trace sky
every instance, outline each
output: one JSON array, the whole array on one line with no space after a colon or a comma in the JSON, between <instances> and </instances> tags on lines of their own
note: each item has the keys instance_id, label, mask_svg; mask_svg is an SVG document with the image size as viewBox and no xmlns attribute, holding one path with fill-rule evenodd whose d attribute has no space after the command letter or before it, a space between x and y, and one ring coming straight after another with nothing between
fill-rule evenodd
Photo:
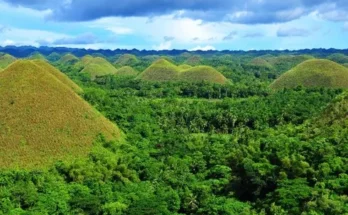
<instances>
[{"instance_id":1,"label":"sky","mask_svg":"<svg viewBox=\"0 0 348 215\"><path fill-rule=\"evenodd\" d=\"M68 47L94 49L130 49L165 50L176 49L199 50L280 50L287 49L291 50L311 48L334 48L343 49L348 48L348 0L219 0L87 0L0 0L0 46L14 45L19 46L26 45L39 46Z\"/></svg>"}]
</instances>

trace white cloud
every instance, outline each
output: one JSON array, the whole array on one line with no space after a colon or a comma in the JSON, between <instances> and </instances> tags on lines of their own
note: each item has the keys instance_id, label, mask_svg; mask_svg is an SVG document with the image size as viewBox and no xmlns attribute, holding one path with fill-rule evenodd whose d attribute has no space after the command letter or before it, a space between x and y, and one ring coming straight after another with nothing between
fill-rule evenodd
<instances>
[{"instance_id":1,"label":"white cloud","mask_svg":"<svg viewBox=\"0 0 348 215\"><path fill-rule=\"evenodd\" d=\"M9 42L10 41L16 45L29 45L38 46L40 45L38 41L45 41L48 43L50 43L54 41L59 39L68 37L69 36L65 34L61 34L48 31L38 30L28 29L14 28L10 28L1 34L0 35L0 41L5 41Z\"/></svg>"},{"instance_id":2,"label":"white cloud","mask_svg":"<svg viewBox=\"0 0 348 215\"><path fill-rule=\"evenodd\" d=\"M15 45L16 43L14 41L10 40L5 40L4 42L3 40L2 46Z\"/></svg>"},{"instance_id":3,"label":"white cloud","mask_svg":"<svg viewBox=\"0 0 348 215\"><path fill-rule=\"evenodd\" d=\"M167 50L171 49L172 43L169 41L165 41L167 42L163 42L156 46L153 46L153 49L156 50Z\"/></svg>"},{"instance_id":4,"label":"white cloud","mask_svg":"<svg viewBox=\"0 0 348 215\"><path fill-rule=\"evenodd\" d=\"M217 49L213 46L209 45L205 46L197 46L189 50L191 51L195 51L199 50L204 51L212 50L216 50Z\"/></svg>"},{"instance_id":5,"label":"white cloud","mask_svg":"<svg viewBox=\"0 0 348 215\"><path fill-rule=\"evenodd\" d=\"M131 34L133 31L132 29L124 27L110 27L106 28L106 29L116 34L123 35L127 34Z\"/></svg>"}]
</instances>

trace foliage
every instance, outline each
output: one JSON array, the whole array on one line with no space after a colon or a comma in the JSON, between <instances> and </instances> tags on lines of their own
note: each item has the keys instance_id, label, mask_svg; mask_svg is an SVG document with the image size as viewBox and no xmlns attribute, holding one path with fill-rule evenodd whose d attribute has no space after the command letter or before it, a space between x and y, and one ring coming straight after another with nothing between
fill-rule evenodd
<instances>
[{"instance_id":1,"label":"foliage","mask_svg":"<svg viewBox=\"0 0 348 215\"><path fill-rule=\"evenodd\" d=\"M312 87L344 88L348 88L348 69L338 64L328 60L309 60L302 63L291 70L287 72L281 76L269 86L273 89L292 88L299 86Z\"/></svg>"},{"instance_id":2,"label":"foliage","mask_svg":"<svg viewBox=\"0 0 348 215\"><path fill-rule=\"evenodd\" d=\"M71 159L88 153L96 136L102 133L108 138L116 138L120 137L120 132L116 126L111 123L84 101L64 82L64 75L57 76L58 71L50 68L45 62L37 61L19 60L0 73L1 86L0 84L0 116L1 120L0 129L0 168L20 167L31 168L43 166L47 166L58 159Z\"/></svg>"}]
</instances>

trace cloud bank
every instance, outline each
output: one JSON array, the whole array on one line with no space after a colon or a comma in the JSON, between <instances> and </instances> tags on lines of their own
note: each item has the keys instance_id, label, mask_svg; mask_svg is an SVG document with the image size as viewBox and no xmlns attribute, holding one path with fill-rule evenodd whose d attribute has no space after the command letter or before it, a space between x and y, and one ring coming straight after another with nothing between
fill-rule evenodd
<instances>
[{"instance_id":1,"label":"cloud bank","mask_svg":"<svg viewBox=\"0 0 348 215\"><path fill-rule=\"evenodd\" d=\"M155 0L129 0L125 1L101 0L65 0L61 1L47 0L2 0L8 3L17 6L21 6L41 10L48 10L52 11L49 18L61 21L88 21L110 16L121 17L154 17L156 16L177 13L177 17L186 17L194 19L200 19L204 21L223 21L235 23L253 24L282 23L297 19L310 13L315 12L322 18L333 21L348 21L348 0L291 0L287 1L271 0L177 0L173 1Z\"/></svg>"}]
</instances>

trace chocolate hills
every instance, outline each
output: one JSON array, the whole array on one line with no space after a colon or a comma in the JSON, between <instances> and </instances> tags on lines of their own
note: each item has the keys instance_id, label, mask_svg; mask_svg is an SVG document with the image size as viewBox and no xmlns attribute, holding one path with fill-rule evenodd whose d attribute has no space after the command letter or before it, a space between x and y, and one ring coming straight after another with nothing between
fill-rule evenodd
<instances>
[{"instance_id":1,"label":"chocolate hills","mask_svg":"<svg viewBox=\"0 0 348 215\"><path fill-rule=\"evenodd\" d=\"M125 54L123 55L122 55L116 60L114 64L117 65L122 66L120 67L125 66L132 66L138 62L139 61L135 55L129 54Z\"/></svg>"},{"instance_id":2,"label":"chocolate hills","mask_svg":"<svg viewBox=\"0 0 348 215\"><path fill-rule=\"evenodd\" d=\"M252 59L248 64L248 66L259 68L272 69L272 65L263 58L259 57Z\"/></svg>"},{"instance_id":3,"label":"chocolate hills","mask_svg":"<svg viewBox=\"0 0 348 215\"><path fill-rule=\"evenodd\" d=\"M213 68L209 66L198 66L185 70L179 74L180 80L184 81L193 82L200 82L204 81L212 83L225 84L227 83L227 79L219 72Z\"/></svg>"},{"instance_id":4,"label":"chocolate hills","mask_svg":"<svg viewBox=\"0 0 348 215\"><path fill-rule=\"evenodd\" d=\"M196 82L207 81L207 82L223 84L227 83L227 79L219 72L213 68L208 66L199 66L193 67L185 65L179 66L179 67L164 59L160 59L155 62L136 78L147 81L179 81Z\"/></svg>"},{"instance_id":5,"label":"chocolate hills","mask_svg":"<svg viewBox=\"0 0 348 215\"><path fill-rule=\"evenodd\" d=\"M0 73L0 161L0 168L41 168L61 159L66 160L85 155L89 152L97 135L102 134L108 139L116 139L120 137L120 132L116 125L110 122L80 97L73 89L73 85L67 77L59 72L43 61L19 60L12 64Z\"/></svg>"},{"instance_id":6,"label":"chocolate hills","mask_svg":"<svg viewBox=\"0 0 348 215\"><path fill-rule=\"evenodd\" d=\"M147 81L175 81L179 79L179 70L177 66L164 59L160 59L156 61L137 77L139 79Z\"/></svg>"},{"instance_id":7,"label":"chocolate hills","mask_svg":"<svg viewBox=\"0 0 348 215\"><path fill-rule=\"evenodd\" d=\"M78 58L72 54L68 53L70 54L67 54L61 57L58 62L65 65L72 65L78 62L79 60L79 58Z\"/></svg>"},{"instance_id":8,"label":"chocolate hills","mask_svg":"<svg viewBox=\"0 0 348 215\"><path fill-rule=\"evenodd\" d=\"M327 57L327 59L328 59L337 63L343 64L348 63L348 56L340 53L334 53L336 54L332 54Z\"/></svg>"},{"instance_id":9,"label":"chocolate hills","mask_svg":"<svg viewBox=\"0 0 348 215\"><path fill-rule=\"evenodd\" d=\"M100 57L99 57L86 56L81 59L81 63L83 67L83 68L81 72L86 73L90 75L92 80L99 76L103 76L117 73L117 69L110 63L105 59Z\"/></svg>"},{"instance_id":10,"label":"chocolate hills","mask_svg":"<svg viewBox=\"0 0 348 215\"><path fill-rule=\"evenodd\" d=\"M300 64L282 75L269 86L273 89L293 88L298 86L311 87L316 87L339 88L348 88L348 70L347 68L332 61L323 59L311 59L313 60L308 60Z\"/></svg>"},{"instance_id":11,"label":"chocolate hills","mask_svg":"<svg viewBox=\"0 0 348 215\"><path fill-rule=\"evenodd\" d=\"M0 52L0 72L3 68L4 69L9 65L15 61L16 61L16 58L8 54L1 54Z\"/></svg>"},{"instance_id":12,"label":"chocolate hills","mask_svg":"<svg viewBox=\"0 0 348 215\"><path fill-rule=\"evenodd\" d=\"M138 74L138 72L131 67L129 66L125 66L120 68L119 68L116 73L117 76L137 76Z\"/></svg>"}]
</instances>

